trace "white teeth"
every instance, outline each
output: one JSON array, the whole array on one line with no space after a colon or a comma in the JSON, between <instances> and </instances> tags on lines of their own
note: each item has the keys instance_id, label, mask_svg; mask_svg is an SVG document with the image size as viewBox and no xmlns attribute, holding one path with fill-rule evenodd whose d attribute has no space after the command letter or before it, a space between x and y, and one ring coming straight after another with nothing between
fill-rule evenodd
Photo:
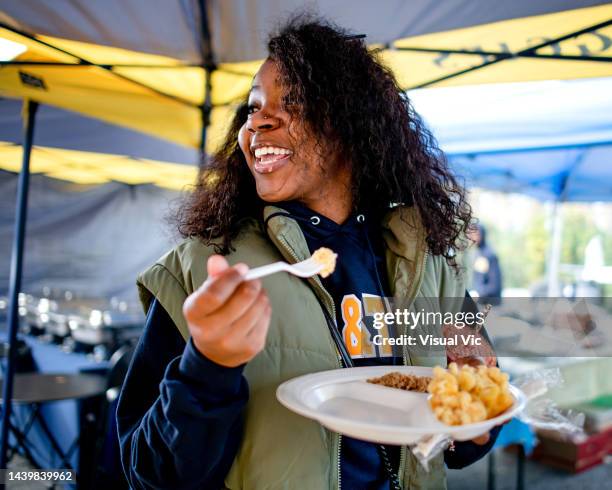
<instances>
[{"instance_id":1,"label":"white teeth","mask_svg":"<svg viewBox=\"0 0 612 490\"><path fill-rule=\"evenodd\" d=\"M266 155L289 155L292 153L290 150L278 147L274 147L268 146L270 147L262 147L255 149L254 153L256 158L260 158Z\"/></svg>"}]
</instances>

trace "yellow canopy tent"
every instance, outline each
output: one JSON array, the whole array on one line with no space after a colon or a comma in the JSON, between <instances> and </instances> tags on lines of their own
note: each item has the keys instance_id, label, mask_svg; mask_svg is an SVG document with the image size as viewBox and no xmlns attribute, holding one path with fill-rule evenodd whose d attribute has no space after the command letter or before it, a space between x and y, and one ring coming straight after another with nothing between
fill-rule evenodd
<instances>
[{"instance_id":1,"label":"yellow canopy tent","mask_svg":"<svg viewBox=\"0 0 612 490\"><path fill-rule=\"evenodd\" d=\"M120 182L132 185L142 185L149 184L168 189L181 190L188 184L195 182L197 168L193 166L114 154L81 151L41 146L36 146L32 148L30 172L35 173L42 173L49 177L86 185L103 184L110 182ZM0 160L4 170L17 173L21 170L23 150L21 146L14 143L0 141Z\"/></svg>"}]
</instances>

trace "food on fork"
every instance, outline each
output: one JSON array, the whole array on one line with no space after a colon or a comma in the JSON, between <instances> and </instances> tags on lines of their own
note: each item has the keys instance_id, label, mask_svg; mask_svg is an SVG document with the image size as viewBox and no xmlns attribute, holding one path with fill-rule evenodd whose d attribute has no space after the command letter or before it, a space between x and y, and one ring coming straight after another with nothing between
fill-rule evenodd
<instances>
[{"instance_id":1,"label":"food on fork","mask_svg":"<svg viewBox=\"0 0 612 490\"><path fill-rule=\"evenodd\" d=\"M497 416L509 408L513 403L513 398L509 390L508 375L502 372L496 367L489 367L482 365L475 367L464 365L460 368L455 363L451 363L447 370L438 366L434 368L434 375L428 387L430 395L429 403L438 420L449 425L461 425L483 421Z\"/></svg>"},{"instance_id":2,"label":"food on fork","mask_svg":"<svg viewBox=\"0 0 612 490\"><path fill-rule=\"evenodd\" d=\"M320 276L324 278L328 276L334 272L336 263L337 255L330 249L325 247L321 247L315 251L312 255L312 259L323 266L322 270L319 273Z\"/></svg>"},{"instance_id":3,"label":"food on fork","mask_svg":"<svg viewBox=\"0 0 612 490\"><path fill-rule=\"evenodd\" d=\"M377 384L389 387L410 391L414 391L423 393L427 393L427 387L432 378L399 373L400 372L391 372L377 378L372 378L367 380L368 383Z\"/></svg>"}]
</instances>

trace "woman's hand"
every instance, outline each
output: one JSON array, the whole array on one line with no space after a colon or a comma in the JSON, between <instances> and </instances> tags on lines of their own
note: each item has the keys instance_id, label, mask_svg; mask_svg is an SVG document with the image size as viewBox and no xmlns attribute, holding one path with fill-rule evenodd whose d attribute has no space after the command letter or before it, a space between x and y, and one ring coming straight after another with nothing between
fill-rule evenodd
<instances>
[{"instance_id":1,"label":"woman's hand","mask_svg":"<svg viewBox=\"0 0 612 490\"><path fill-rule=\"evenodd\" d=\"M260 280L244 281L243 276L249 269L244 263L231 267L221 255L213 255L207 261L208 278L202 286L188 297L183 306L183 312L195 347L207 358L218 364L229 367L234 367L248 362L264 348L271 315L271 307L266 293Z\"/></svg>"},{"instance_id":2,"label":"woman's hand","mask_svg":"<svg viewBox=\"0 0 612 490\"><path fill-rule=\"evenodd\" d=\"M488 432L471 440L471 442L472 442L478 445L484 445L488 443L490 439L490 432Z\"/></svg>"}]
</instances>

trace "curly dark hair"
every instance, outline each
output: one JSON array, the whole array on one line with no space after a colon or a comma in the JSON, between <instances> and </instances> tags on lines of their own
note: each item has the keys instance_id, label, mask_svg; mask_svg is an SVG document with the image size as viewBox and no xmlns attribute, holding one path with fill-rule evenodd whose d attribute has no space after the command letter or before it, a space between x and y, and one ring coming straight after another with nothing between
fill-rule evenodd
<instances>
[{"instance_id":1,"label":"curly dark hair","mask_svg":"<svg viewBox=\"0 0 612 490\"><path fill-rule=\"evenodd\" d=\"M427 232L427 244L432 254L444 256L451 265L455 265L454 253L466 244L463 238L471 220L471 212L464 189L450 171L445 157L431 134L413 108L406 94L399 86L392 72L379 61L375 52L368 50L363 40L326 21L301 15L289 21L268 42L269 58L276 62L284 89L283 103L292 116L301 118L319 141L330 140L351 165L353 210L381 215L394 204L412 205L417 208ZM213 244L219 253L228 253L240 229L240 220L248 216L260 218L264 203L257 195L255 182L238 145L238 132L247 119L247 107L244 101L237 109L223 145L200 169L196 188L178 214L179 230L184 237L199 237L208 244Z\"/></svg>"}]
</instances>

